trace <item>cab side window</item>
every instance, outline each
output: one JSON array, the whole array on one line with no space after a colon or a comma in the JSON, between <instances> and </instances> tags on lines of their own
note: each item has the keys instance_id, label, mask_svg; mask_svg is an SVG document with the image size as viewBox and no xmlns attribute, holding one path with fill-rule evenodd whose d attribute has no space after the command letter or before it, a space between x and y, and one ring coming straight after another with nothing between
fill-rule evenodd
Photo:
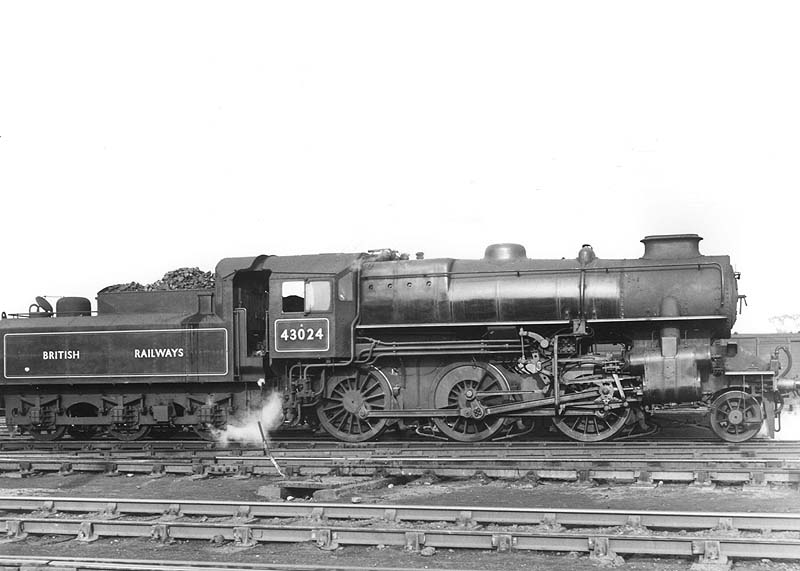
<instances>
[{"instance_id":1,"label":"cab side window","mask_svg":"<svg viewBox=\"0 0 800 571\"><path fill-rule=\"evenodd\" d=\"M328 281L311 281L306 283L305 311L308 312L321 312L330 311L331 307L331 283Z\"/></svg>"},{"instance_id":2,"label":"cab side window","mask_svg":"<svg viewBox=\"0 0 800 571\"><path fill-rule=\"evenodd\" d=\"M287 281L282 283L282 308L283 312L300 312L304 311L305 297L305 286L304 281Z\"/></svg>"},{"instance_id":3,"label":"cab side window","mask_svg":"<svg viewBox=\"0 0 800 571\"><path fill-rule=\"evenodd\" d=\"M321 312L326 312L331 310L331 282L319 280L306 282L301 280L283 282L281 291L282 297L282 308L283 312L304 312L308 313Z\"/></svg>"}]
</instances>

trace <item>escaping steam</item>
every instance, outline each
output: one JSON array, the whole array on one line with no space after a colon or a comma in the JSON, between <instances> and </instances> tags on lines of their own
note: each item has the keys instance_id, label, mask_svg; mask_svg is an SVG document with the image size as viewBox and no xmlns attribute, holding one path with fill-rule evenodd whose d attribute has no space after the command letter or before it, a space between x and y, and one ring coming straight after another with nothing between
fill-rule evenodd
<instances>
[{"instance_id":1,"label":"escaping steam","mask_svg":"<svg viewBox=\"0 0 800 571\"><path fill-rule=\"evenodd\" d=\"M283 421L282 405L284 396L279 392L272 392L267 396L265 404L259 409L248 411L245 415L229 420L227 428L223 430L214 431L214 437L222 446L226 446L233 441L260 446L263 442L258 424L259 420L268 439L268 432L278 427Z\"/></svg>"},{"instance_id":2,"label":"escaping steam","mask_svg":"<svg viewBox=\"0 0 800 571\"><path fill-rule=\"evenodd\" d=\"M784 314L786 315L774 316L769 319L770 324L775 328L777 333L788 333L800 331L800 314Z\"/></svg>"},{"instance_id":3,"label":"escaping steam","mask_svg":"<svg viewBox=\"0 0 800 571\"><path fill-rule=\"evenodd\" d=\"M787 402L781 415L781 431L776 433L775 440L800 440L800 411L798 406L798 402L795 398Z\"/></svg>"}]
</instances>

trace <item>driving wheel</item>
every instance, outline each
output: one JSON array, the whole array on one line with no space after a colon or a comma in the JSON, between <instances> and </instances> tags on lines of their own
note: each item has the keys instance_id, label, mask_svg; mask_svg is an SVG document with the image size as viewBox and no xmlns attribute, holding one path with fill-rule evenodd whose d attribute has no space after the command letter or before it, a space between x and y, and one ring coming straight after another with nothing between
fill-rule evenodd
<instances>
[{"instance_id":1,"label":"driving wheel","mask_svg":"<svg viewBox=\"0 0 800 571\"><path fill-rule=\"evenodd\" d=\"M385 430L388 418L367 418L367 413L371 411L383 411L391 409L393 397L390 384L385 374L375 367L370 369L353 371L351 375L339 376L329 379L330 387L325 389L329 396L322 399L316 409L319 422L326 431L337 439L348 442L362 442L375 438Z\"/></svg>"},{"instance_id":2,"label":"driving wheel","mask_svg":"<svg viewBox=\"0 0 800 571\"><path fill-rule=\"evenodd\" d=\"M498 394L478 399L476 395L481 392L499 392L511 390L508 381L499 369L494 365L481 363L464 363L455 365L446 370L436 385L433 398L434 408L448 410L452 413L448 416L434 418L434 422L441 432L454 440L466 442L482 441L492 437L504 426L505 418L498 416L486 416L482 408L504 403L509 396ZM470 409L470 417L461 414L464 409Z\"/></svg>"}]
</instances>

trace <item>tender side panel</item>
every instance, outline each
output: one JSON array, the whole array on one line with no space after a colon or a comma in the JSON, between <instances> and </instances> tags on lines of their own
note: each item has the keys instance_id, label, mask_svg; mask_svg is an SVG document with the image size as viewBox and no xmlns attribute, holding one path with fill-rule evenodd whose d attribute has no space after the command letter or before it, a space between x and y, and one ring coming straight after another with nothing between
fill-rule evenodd
<instances>
[{"instance_id":1,"label":"tender side panel","mask_svg":"<svg viewBox=\"0 0 800 571\"><path fill-rule=\"evenodd\" d=\"M227 330L223 328L108 331L83 331L48 333L8 333L3 336L4 374L6 379L103 378L129 377L194 376L225 376L228 371L228 341Z\"/></svg>"}]
</instances>

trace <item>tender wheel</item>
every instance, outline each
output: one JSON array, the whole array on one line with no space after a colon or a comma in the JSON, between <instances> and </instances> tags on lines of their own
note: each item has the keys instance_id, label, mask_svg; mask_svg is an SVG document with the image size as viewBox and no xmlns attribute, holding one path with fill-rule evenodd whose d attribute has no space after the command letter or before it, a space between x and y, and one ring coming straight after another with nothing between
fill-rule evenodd
<instances>
[{"instance_id":1,"label":"tender wheel","mask_svg":"<svg viewBox=\"0 0 800 571\"><path fill-rule=\"evenodd\" d=\"M506 391L511 390L508 381L498 368L489 364L471 363L453 365L440 378L435 387L433 399L434 407L440 409L453 409L454 415L433 419L439 430L453 440L468 442L482 441L492 437L502 428L505 421L501 416L468 418L460 415L461 409L469 407L480 412L480 406L476 409L475 405L491 406L505 402L509 397L500 395L483 398L478 401L474 395L479 392Z\"/></svg>"},{"instance_id":2,"label":"tender wheel","mask_svg":"<svg viewBox=\"0 0 800 571\"><path fill-rule=\"evenodd\" d=\"M764 419L763 409L760 402L753 396L737 389L719 394L711 403L709 420L713 432L722 439L729 442L744 442L754 437L759 431Z\"/></svg>"},{"instance_id":3,"label":"tender wheel","mask_svg":"<svg viewBox=\"0 0 800 571\"><path fill-rule=\"evenodd\" d=\"M66 426L57 426L50 428L28 428L27 430L33 439L41 441L51 441L59 439L63 437L66 431Z\"/></svg>"},{"instance_id":4,"label":"tender wheel","mask_svg":"<svg viewBox=\"0 0 800 571\"><path fill-rule=\"evenodd\" d=\"M140 426L133 428L122 427L118 428L109 428L108 433L114 439L125 441L133 441L141 439L150 434L151 427L146 425L144 426Z\"/></svg>"},{"instance_id":5,"label":"tender wheel","mask_svg":"<svg viewBox=\"0 0 800 571\"><path fill-rule=\"evenodd\" d=\"M597 442L609 439L618 434L631 420L631 411L628 407L607 411L602 415L593 414L555 417L553 423L559 431L571 439L583 442Z\"/></svg>"},{"instance_id":6,"label":"tender wheel","mask_svg":"<svg viewBox=\"0 0 800 571\"><path fill-rule=\"evenodd\" d=\"M392 393L388 378L378 369L373 368L368 370L358 370L351 376L337 377L330 380L332 384L329 392L330 396L322 399L316 410L320 423L325 430L337 439L349 442L362 442L376 437L384 431L389 420L385 418L366 418L365 413L374 410L388 410L392 408Z\"/></svg>"}]
</instances>

